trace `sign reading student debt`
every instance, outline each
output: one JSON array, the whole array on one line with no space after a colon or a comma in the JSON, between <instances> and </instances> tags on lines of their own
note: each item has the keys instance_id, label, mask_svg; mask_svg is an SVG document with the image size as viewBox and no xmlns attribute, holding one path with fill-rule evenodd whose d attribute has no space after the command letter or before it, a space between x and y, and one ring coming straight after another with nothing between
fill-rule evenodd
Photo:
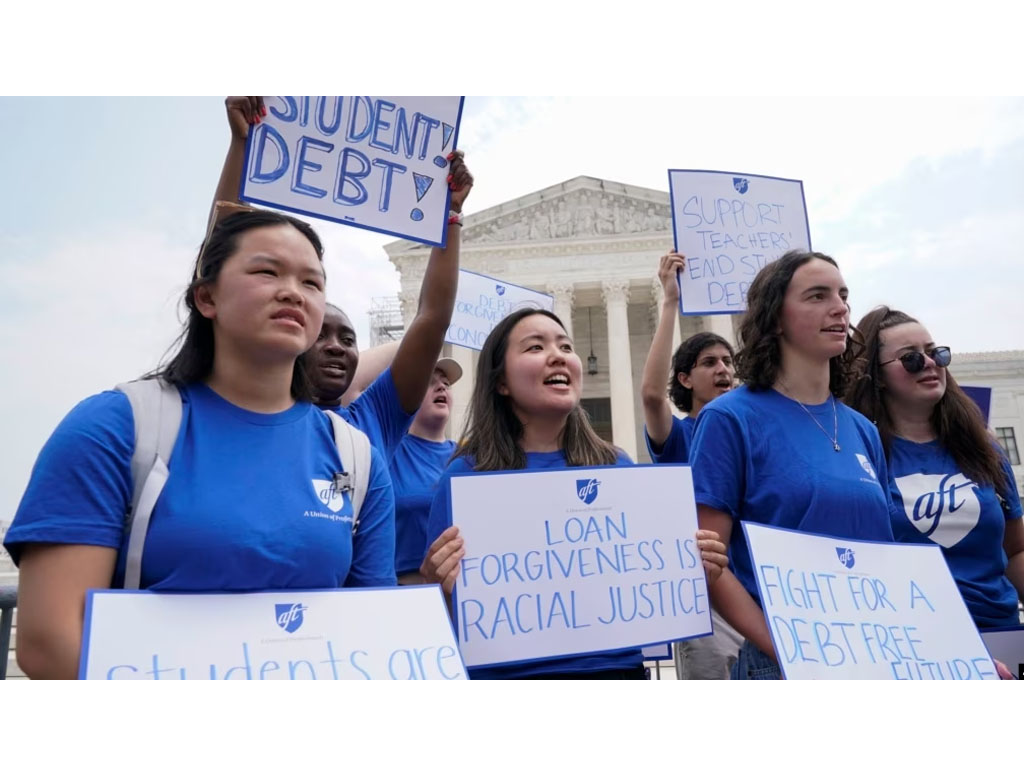
<instances>
[{"instance_id":1,"label":"sign reading student debt","mask_svg":"<svg viewBox=\"0 0 1024 768\"><path fill-rule=\"evenodd\" d=\"M481 350L484 342L492 329L506 316L516 310L528 307L553 311L555 302L552 296L466 270L460 270L456 301L450 325L444 341L460 346Z\"/></svg>"},{"instance_id":2,"label":"sign reading student debt","mask_svg":"<svg viewBox=\"0 0 1024 768\"><path fill-rule=\"evenodd\" d=\"M440 247L445 247L450 193L447 183L450 164L446 157L456 148L463 97L279 96L266 98L267 116L250 130L240 196L242 200L364 228Z\"/></svg>"},{"instance_id":3,"label":"sign reading student debt","mask_svg":"<svg viewBox=\"0 0 1024 768\"><path fill-rule=\"evenodd\" d=\"M451 477L452 518L466 546L455 588L456 630L463 657L469 667L631 648L710 634L711 626L707 583L695 537L697 522L690 467L662 465L481 473Z\"/></svg>"},{"instance_id":4,"label":"sign reading student debt","mask_svg":"<svg viewBox=\"0 0 1024 768\"><path fill-rule=\"evenodd\" d=\"M866 542L814 535L744 522L743 529L749 544L760 597L776 653L786 679L899 679L903 680L998 679L996 668L969 614L938 546Z\"/></svg>"},{"instance_id":5,"label":"sign reading student debt","mask_svg":"<svg viewBox=\"0 0 1024 768\"><path fill-rule=\"evenodd\" d=\"M87 597L84 640L79 673L80 679L244 679L327 680L360 679L467 679L439 586L221 594L165 594L143 591L91 590Z\"/></svg>"},{"instance_id":6,"label":"sign reading student debt","mask_svg":"<svg viewBox=\"0 0 1024 768\"><path fill-rule=\"evenodd\" d=\"M755 275L766 265L792 249L811 250L802 181L746 174L692 170L669 170L669 180L675 249L686 256L686 266L679 274L681 314L706 314L739 313L746 310L746 294Z\"/></svg>"}]
</instances>

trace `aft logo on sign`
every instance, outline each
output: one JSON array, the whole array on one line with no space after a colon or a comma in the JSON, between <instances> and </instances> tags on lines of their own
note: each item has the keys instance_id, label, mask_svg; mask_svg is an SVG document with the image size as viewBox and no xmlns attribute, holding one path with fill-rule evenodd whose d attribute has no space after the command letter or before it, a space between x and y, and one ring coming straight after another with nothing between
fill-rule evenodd
<instances>
[{"instance_id":1,"label":"aft logo on sign","mask_svg":"<svg viewBox=\"0 0 1024 768\"><path fill-rule=\"evenodd\" d=\"M503 296L506 291L506 286L499 284L495 284L495 290L498 296Z\"/></svg>"},{"instance_id":2,"label":"aft logo on sign","mask_svg":"<svg viewBox=\"0 0 1024 768\"><path fill-rule=\"evenodd\" d=\"M289 633L293 633L302 625L303 621L304 612L308 607L298 603L292 604L275 604L275 613L277 625Z\"/></svg>"},{"instance_id":3,"label":"aft logo on sign","mask_svg":"<svg viewBox=\"0 0 1024 768\"><path fill-rule=\"evenodd\" d=\"M595 479L578 479L576 482L578 498L586 504L589 505L596 499L598 492L599 481Z\"/></svg>"},{"instance_id":4,"label":"aft logo on sign","mask_svg":"<svg viewBox=\"0 0 1024 768\"><path fill-rule=\"evenodd\" d=\"M748 179L740 177L733 177L733 183L734 187L740 194L744 194L748 191L749 185Z\"/></svg>"},{"instance_id":5,"label":"aft logo on sign","mask_svg":"<svg viewBox=\"0 0 1024 768\"><path fill-rule=\"evenodd\" d=\"M836 552L840 563L850 570L854 567L855 559L853 549L841 547L836 547Z\"/></svg>"}]
</instances>

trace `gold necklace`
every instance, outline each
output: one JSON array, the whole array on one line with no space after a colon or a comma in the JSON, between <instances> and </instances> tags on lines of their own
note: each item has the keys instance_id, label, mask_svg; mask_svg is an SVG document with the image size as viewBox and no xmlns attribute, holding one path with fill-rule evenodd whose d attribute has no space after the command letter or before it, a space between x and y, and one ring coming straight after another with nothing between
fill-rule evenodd
<instances>
[{"instance_id":1,"label":"gold necklace","mask_svg":"<svg viewBox=\"0 0 1024 768\"><path fill-rule=\"evenodd\" d=\"M827 431L811 412L807 408L803 403L792 396L789 391L781 381L776 381L783 390L786 395L800 406L803 411L811 418L818 427L826 436L832 444L835 452L839 452L841 449L838 439L838 421L834 395L830 394L830 398L833 407L834 421L834 436L830 436Z\"/></svg>"}]
</instances>

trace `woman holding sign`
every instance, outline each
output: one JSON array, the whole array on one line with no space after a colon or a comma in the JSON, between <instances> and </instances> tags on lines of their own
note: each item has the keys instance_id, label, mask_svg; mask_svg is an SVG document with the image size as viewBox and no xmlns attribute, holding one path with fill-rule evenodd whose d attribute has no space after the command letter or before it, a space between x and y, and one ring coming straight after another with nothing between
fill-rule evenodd
<instances>
[{"instance_id":1,"label":"woman holding sign","mask_svg":"<svg viewBox=\"0 0 1024 768\"><path fill-rule=\"evenodd\" d=\"M739 331L743 346L737 357L737 372L745 385L704 406L699 417L690 454L701 527L711 529L730 542L731 569L710 587L712 603L722 616L746 638L732 671L733 679L772 679L780 676L769 631L759 600L751 558L740 523L749 521L806 532L876 541L892 541L885 457L877 430L860 414L837 401L846 390L853 353L849 324L848 290L835 262L821 253L790 251L757 274L748 292L748 310Z\"/></svg>"},{"instance_id":2,"label":"woman holding sign","mask_svg":"<svg viewBox=\"0 0 1024 768\"><path fill-rule=\"evenodd\" d=\"M908 314L882 306L865 315L857 326L866 343L866 353L859 363L862 372L846 401L876 424L891 468L892 524L897 541L939 544L971 616L980 629L1019 625L1018 600L1024 599L1024 527L1021 504L1010 465L990 436L981 413L946 369L952 358L948 347L936 346L926 328Z\"/></svg>"},{"instance_id":3,"label":"woman holding sign","mask_svg":"<svg viewBox=\"0 0 1024 768\"><path fill-rule=\"evenodd\" d=\"M42 450L4 544L20 568L18 663L31 678L73 678L77 676L86 590L128 585L155 591L182 592L283 590L394 585L394 499L384 460L373 449L357 527L352 493L338 483L352 467L342 465L331 419L312 403L312 390L300 358L315 342L325 309L321 240L306 223L272 211L251 211L228 216L214 226L198 255L184 299L189 314L177 353L165 367L135 385L160 397L160 423L180 405L177 429L140 429L145 413L124 391L107 391L85 399L66 416ZM162 478L148 525L133 556L137 520L151 480ZM167 439L168 454L157 448L147 459L143 446ZM147 483L136 496L140 470Z\"/></svg>"},{"instance_id":4,"label":"woman holding sign","mask_svg":"<svg viewBox=\"0 0 1024 768\"><path fill-rule=\"evenodd\" d=\"M494 327L481 350L465 433L446 474L439 481L428 519L427 540L432 541L420 570L428 581L441 584L446 594L451 595L465 550L457 528L449 526L450 475L458 472L562 468L570 466L601 466L633 464L626 455L597 436L580 404L583 366L559 318L548 311L526 308L509 314ZM477 670L473 678L571 678L644 679L641 650L633 649L532 662L523 662ZM709 583L715 579L727 563L724 544L712 533L699 531L697 537Z\"/></svg>"}]
</instances>

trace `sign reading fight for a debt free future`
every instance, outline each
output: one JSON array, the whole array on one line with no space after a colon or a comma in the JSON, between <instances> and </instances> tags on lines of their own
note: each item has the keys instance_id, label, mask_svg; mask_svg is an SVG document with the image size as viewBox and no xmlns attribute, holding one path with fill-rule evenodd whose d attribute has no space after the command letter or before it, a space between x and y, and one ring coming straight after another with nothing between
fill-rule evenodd
<instances>
[{"instance_id":1,"label":"sign reading fight for a debt free future","mask_svg":"<svg viewBox=\"0 0 1024 768\"><path fill-rule=\"evenodd\" d=\"M746 310L746 294L753 279L760 269L792 249L810 250L810 236L801 181L747 174L692 170L669 170L669 178L675 249L686 256L686 266L678 275L681 314L706 314L739 313Z\"/></svg>"},{"instance_id":2,"label":"sign reading fight for a debt free future","mask_svg":"<svg viewBox=\"0 0 1024 768\"><path fill-rule=\"evenodd\" d=\"M711 622L707 583L695 537L697 522L690 467L665 465L483 473L451 477L452 520L459 529L466 549L455 588L456 630L463 657L469 667L638 647L711 633Z\"/></svg>"},{"instance_id":3,"label":"sign reading fight for a debt free future","mask_svg":"<svg viewBox=\"0 0 1024 768\"><path fill-rule=\"evenodd\" d=\"M450 164L446 157L456 148L463 97L282 96L266 98L267 116L250 130L240 196L242 200L364 228L440 247L445 247L450 193L447 183Z\"/></svg>"},{"instance_id":4,"label":"sign reading fight for a debt free future","mask_svg":"<svg viewBox=\"0 0 1024 768\"><path fill-rule=\"evenodd\" d=\"M749 544L759 593L778 660L787 679L998 679L998 674L961 597L939 547L931 545L888 544L839 539L743 522L743 530Z\"/></svg>"},{"instance_id":5,"label":"sign reading fight for a debt free future","mask_svg":"<svg viewBox=\"0 0 1024 768\"><path fill-rule=\"evenodd\" d=\"M500 320L514 311L528 307L553 311L554 301L552 296L466 270L460 270L456 301L451 322L444 341L460 346L480 350L489 333Z\"/></svg>"},{"instance_id":6,"label":"sign reading fight for a debt free future","mask_svg":"<svg viewBox=\"0 0 1024 768\"><path fill-rule=\"evenodd\" d=\"M79 673L80 679L306 679L329 680L356 679L468 679L457 648L439 586L221 594L164 594L144 591L92 590L87 595L84 638Z\"/></svg>"}]
</instances>

